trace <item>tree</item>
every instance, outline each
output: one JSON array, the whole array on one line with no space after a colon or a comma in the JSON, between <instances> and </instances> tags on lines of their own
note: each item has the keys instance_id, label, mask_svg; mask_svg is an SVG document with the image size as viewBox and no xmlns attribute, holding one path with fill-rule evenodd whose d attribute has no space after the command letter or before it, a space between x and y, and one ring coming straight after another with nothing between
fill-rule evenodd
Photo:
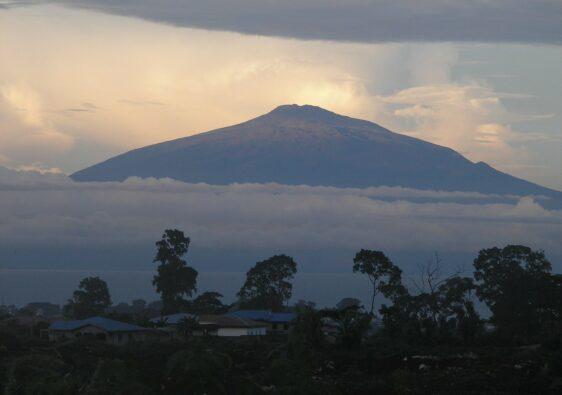
<instances>
[{"instance_id":1,"label":"tree","mask_svg":"<svg viewBox=\"0 0 562 395\"><path fill-rule=\"evenodd\" d=\"M199 327L199 322L197 318L195 317L189 317L189 316L180 320L177 325L177 331L186 339L193 334L193 331Z\"/></svg>"},{"instance_id":2,"label":"tree","mask_svg":"<svg viewBox=\"0 0 562 395\"><path fill-rule=\"evenodd\" d=\"M550 275L551 265L542 251L534 251L528 247L520 245L508 245L502 249L497 247L481 250L474 262L475 271L474 276L477 281L477 296L486 303L492 312L492 320L501 332L509 336L517 335L530 336L537 334L542 327L549 321L559 318L559 310L557 305L560 294L555 276Z\"/></svg>"},{"instance_id":3,"label":"tree","mask_svg":"<svg viewBox=\"0 0 562 395\"><path fill-rule=\"evenodd\" d=\"M336 304L336 308L339 310L354 309L362 309L363 307L361 301L355 298L353 298L348 297L342 299Z\"/></svg>"},{"instance_id":4,"label":"tree","mask_svg":"<svg viewBox=\"0 0 562 395\"><path fill-rule=\"evenodd\" d=\"M399 336L409 342L418 342L432 343L459 336L467 343L471 343L481 326L481 321L476 311L472 298L475 288L474 282L471 278L458 276L460 269L445 278L441 272L441 261L437 253L427 263L419 266L420 272L420 278L412 280L416 293L412 293L403 285L399 279L390 283L384 288L386 297L394 303L390 306L383 305L380 311L384 322L385 331L395 337Z\"/></svg>"},{"instance_id":5,"label":"tree","mask_svg":"<svg viewBox=\"0 0 562 395\"><path fill-rule=\"evenodd\" d=\"M196 270L188 266L182 258L188 251L190 243L190 239L184 235L183 231L175 230L165 230L161 240L156 242L157 252L153 262L159 262L157 273L154 277L153 282L157 292L161 294L164 313L172 313L178 311L185 305L185 301L184 297L191 297L196 290L197 277L198 273Z\"/></svg>"},{"instance_id":6,"label":"tree","mask_svg":"<svg viewBox=\"0 0 562 395\"><path fill-rule=\"evenodd\" d=\"M477 333L481 328L482 324L480 317L476 311L472 297L476 287L472 278L456 276L447 279L437 288L437 324L442 335L451 335L453 331L461 336L465 343L472 343Z\"/></svg>"},{"instance_id":7,"label":"tree","mask_svg":"<svg viewBox=\"0 0 562 395\"><path fill-rule=\"evenodd\" d=\"M147 302L145 300L141 299L136 299L132 301L131 305L131 309L132 313L140 313L145 310L147 306Z\"/></svg>"},{"instance_id":8,"label":"tree","mask_svg":"<svg viewBox=\"0 0 562 395\"><path fill-rule=\"evenodd\" d=\"M72 300L70 299L64 309L66 315L77 319L81 319L102 314L105 312L108 307L112 305L110 294L106 282L98 277L88 277L81 280L78 290L74 291Z\"/></svg>"},{"instance_id":9,"label":"tree","mask_svg":"<svg viewBox=\"0 0 562 395\"><path fill-rule=\"evenodd\" d=\"M8 371L4 373L0 389L4 387L3 393L8 394L69 394L76 393L73 389L68 377L72 371L72 366L57 357L49 355L32 354L22 356L14 359L10 366Z\"/></svg>"},{"instance_id":10,"label":"tree","mask_svg":"<svg viewBox=\"0 0 562 395\"><path fill-rule=\"evenodd\" d=\"M47 317L59 315L61 313L61 309L59 305L54 304L46 302L33 302L28 304L18 311L21 314L33 316L38 315Z\"/></svg>"},{"instance_id":11,"label":"tree","mask_svg":"<svg viewBox=\"0 0 562 395\"><path fill-rule=\"evenodd\" d=\"M339 302L337 308L324 309L320 311L324 318L337 322L338 334L335 340L346 348L359 346L362 342L371 324L373 317L370 313L366 313L358 299L351 298L346 298Z\"/></svg>"},{"instance_id":12,"label":"tree","mask_svg":"<svg viewBox=\"0 0 562 395\"><path fill-rule=\"evenodd\" d=\"M310 308L314 310L316 307L316 303L312 301L302 300L304 299L299 299L294 305L294 309L299 310L299 309Z\"/></svg>"},{"instance_id":13,"label":"tree","mask_svg":"<svg viewBox=\"0 0 562 395\"><path fill-rule=\"evenodd\" d=\"M222 302L223 295L217 292L212 291L208 291L196 297L191 304L190 311L195 314L220 314L225 312L227 308Z\"/></svg>"},{"instance_id":14,"label":"tree","mask_svg":"<svg viewBox=\"0 0 562 395\"><path fill-rule=\"evenodd\" d=\"M322 314L314 309L312 306L305 306L298 307L293 329L290 333L290 337L289 339L292 344L297 344L303 346L306 350L307 354L309 354L309 348L315 348L322 343L324 336L322 330Z\"/></svg>"},{"instance_id":15,"label":"tree","mask_svg":"<svg viewBox=\"0 0 562 395\"><path fill-rule=\"evenodd\" d=\"M290 298L292 294L292 283L289 282L297 271L296 263L291 257L284 255L276 255L268 259L259 262L247 272L245 283L237 294L243 307L252 308L270 309L276 311L282 309L284 305Z\"/></svg>"},{"instance_id":16,"label":"tree","mask_svg":"<svg viewBox=\"0 0 562 395\"><path fill-rule=\"evenodd\" d=\"M370 313L372 315L374 311L374 304L376 296L379 292L385 294L393 289L397 283L401 282L401 270L396 266L392 262L383 252L379 251L367 250L363 249L355 255L353 268L353 272L358 272L367 275L373 287L372 293Z\"/></svg>"},{"instance_id":17,"label":"tree","mask_svg":"<svg viewBox=\"0 0 562 395\"><path fill-rule=\"evenodd\" d=\"M338 312L338 321L340 324L340 330L337 338L340 343L347 348L356 347L360 346L370 326L373 316L360 308L348 308Z\"/></svg>"}]
</instances>

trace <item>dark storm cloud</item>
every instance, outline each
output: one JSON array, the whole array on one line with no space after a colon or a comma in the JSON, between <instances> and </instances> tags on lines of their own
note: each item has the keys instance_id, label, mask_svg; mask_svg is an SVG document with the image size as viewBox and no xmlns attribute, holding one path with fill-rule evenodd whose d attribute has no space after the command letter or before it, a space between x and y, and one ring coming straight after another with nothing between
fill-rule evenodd
<instances>
[{"instance_id":1,"label":"dark storm cloud","mask_svg":"<svg viewBox=\"0 0 562 395\"><path fill-rule=\"evenodd\" d=\"M558 0L427 0L423 1L411 0L227 0L163 0L159 1L135 0L52 0L58 3L181 26L232 31L251 34L288 37L302 39L314 39L359 42L426 41L521 42L558 44L562 43L562 2Z\"/></svg>"}]
</instances>

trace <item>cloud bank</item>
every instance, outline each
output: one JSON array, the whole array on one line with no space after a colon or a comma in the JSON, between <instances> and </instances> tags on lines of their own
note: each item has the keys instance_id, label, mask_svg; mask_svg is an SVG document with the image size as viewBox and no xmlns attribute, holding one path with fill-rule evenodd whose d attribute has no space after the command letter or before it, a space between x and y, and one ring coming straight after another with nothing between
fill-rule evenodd
<instances>
[{"instance_id":1,"label":"cloud bank","mask_svg":"<svg viewBox=\"0 0 562 395\"><path fill-rule=\"evenodd\" d=\"M410 0L190 0L162 0L158 1L140 0L46 0L62 4L182 26L231 31L259 35L288 37L292 38L360 42L437 41L511 42L562 44L562 3L557 0L536 0L531 3L525 0L467 0L463 1L435 0L414 1Z\"/></svg>"},{"instance_id":2,"label":"cloud bank","mask_svg":"<svg viewBox=\"0 0 562 395\"><path fill-rule=\"evenodd\" d=\"M37 246L55 243L59 245L98 247L125 245L151 245L165 228L175 227L186 231L198 247L240 250L275 250L294 249L314 251L333 249L355 250L361 248L374 248L397 251L406 250L473 252L485 247L510 243L522 243L543 249L552 254L562 253L559 236L562 232L562 211L545 209L531 197L510 197L501 202L487 203L489 196L473 193L426 191L389 187L358 189L322 187L246 184L223 186L184 183L166 179L161 180L132 178L123 183L75 183L63 176L4 171L0 172L0 240L11 245Z\"/></svg>"}]
</instances>

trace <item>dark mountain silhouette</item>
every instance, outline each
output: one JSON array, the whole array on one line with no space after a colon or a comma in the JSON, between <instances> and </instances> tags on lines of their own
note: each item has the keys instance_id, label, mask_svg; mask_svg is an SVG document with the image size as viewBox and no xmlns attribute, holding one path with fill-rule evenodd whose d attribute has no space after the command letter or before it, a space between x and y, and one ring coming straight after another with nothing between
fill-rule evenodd
<instances>
[{"instance_id":1,"label":"dark mountain silhouette","mask_svg":"<svg viewBox=\"0 0 562 395\"><path fill-rule=\"evenodd\" d=\"M131 176L163 178L167 177L188 182L200 182L216 184L273 182L292 185L304 184L342 187L399 186L423 189L525 195L546 195L558 200L562 198L561 193L503 173L482 162L473 163L454 150L414 138L392 132L374 123L347 117L313 106L283 105L267 114L240 124L188 137L136 149L75 173L71 177L77 181L122 181Z\"/></svg>"}]
</instances>

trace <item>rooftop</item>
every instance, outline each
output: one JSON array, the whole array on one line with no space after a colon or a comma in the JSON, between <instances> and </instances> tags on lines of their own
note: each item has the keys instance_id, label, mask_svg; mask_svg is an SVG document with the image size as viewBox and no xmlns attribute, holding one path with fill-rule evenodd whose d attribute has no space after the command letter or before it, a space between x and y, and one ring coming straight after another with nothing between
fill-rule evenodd
<instances>
[{"instance_id":1,"label":"rooftop","mask_svg":"<svg viewBox=\"0 0 562 395\"><path fill-rule=\"evenodd\" d=\"M286 323L291 321L295 319L296 315L293 313L277 313L266 310L238 310L226 314L227 316L243 318L258 321L262 321L272 323Z\"/></svg>"},{"instance_id":2,"label":"rooftop","mask_svg":"<svg viewBox=\"0 0 562 395\"><path fill-rule=\"evenodd\" d=\"M53 322L48 329L63 331L71 331L79 329L86 326L94 326L108 332L130 332L145 331L150 330L139 326L97 316L81 320L57 321Z\"/></svg>"},{"instance_id":3,"label":"rooftop","mask_svg":"<svg viewBox=\"0 0 562 395\"><path fill-rule=\"evenodd\" d=\"M175 325L180 324L178 323L184 319L195 318L196 318L196 316L192 314L186 313L178 313L174 314L157 317L150 319L150 322L156 324L162 323L166 324Z\"/></svg>"},{"instance_id":4,"label":"rooftop","mask_svg":"<svg viewBox=\"0 0 562 395\"><path fill-rule=\"evenodd\" d=\"M224 315L202 315L199 319L199 325L211 325L226 328L256 328L263 327L264 324L250 319L232 316Z\"/></svg>"}]
</instances>

